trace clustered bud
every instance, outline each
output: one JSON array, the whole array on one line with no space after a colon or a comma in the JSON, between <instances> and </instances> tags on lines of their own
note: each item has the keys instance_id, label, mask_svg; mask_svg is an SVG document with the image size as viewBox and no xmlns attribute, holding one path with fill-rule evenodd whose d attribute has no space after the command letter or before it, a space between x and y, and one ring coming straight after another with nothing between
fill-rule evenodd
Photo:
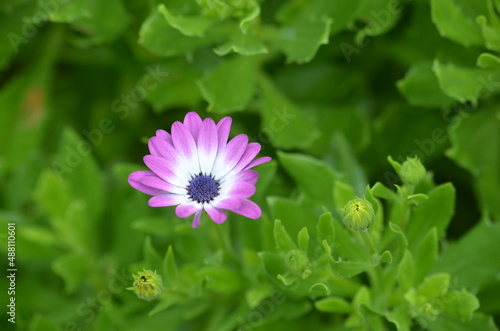
<instances>
[{"instance_id":1,"label":"clustered bud","mask_svg":"<svg viewBox=\"0 0 500 331\"><path fill-rule=\"evenodd\" d=\"M404 184L415 185L425 178L426 173L426 169L422 164L418 156L412 157L414 158L407 157L407 160L403 163L399 172L400 177Z\"/></svg>"},{"instance_id":2,"label":"clustered bud","mask_svg":"<svg viewBox=\"0 0 500 331\"><path fill-rule=\"evenodd\" d=\"M134 278L133 287L127 289L132 290L139 298L147 301L151 301L156 299L160 296L163 291L163 285L161 277L154 271L148 270L144 270L137 273L139 274L133 276Z\"/></svg>"},{"instance_id":3,"label":"clustered bud","mask_svg":"<svg viewBox=\"0 0 500 331\"><path fill-rule=\"evenodd\" d=\"M285 257L285 263L287 267L287 268L296 273L300 273L304 271L307 267L309 263L308 258L305 252L301 250L290 250Z\"/></svg>"},{"instance_id":4,"label":"clustered bud","mask_svg":"<svg viewBox=\"0 0 500 331\"><path fill-rule=\"evenodd\" d=\"M373 222L375 217L375 213L373 207L371 203L365 199L359 198L355 198L347 203L344 209L343 218L343 222L346 226L355 231L364 230L369 228Z\"/></svg>"}]
</instances>

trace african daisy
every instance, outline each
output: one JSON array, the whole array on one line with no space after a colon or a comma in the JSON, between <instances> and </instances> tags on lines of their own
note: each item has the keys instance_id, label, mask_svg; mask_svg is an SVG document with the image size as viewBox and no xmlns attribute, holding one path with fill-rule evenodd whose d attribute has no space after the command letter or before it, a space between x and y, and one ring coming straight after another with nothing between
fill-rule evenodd
<instances>
[{"instance_id":1,"label":"african daisy","mask_svg":"<svg viewBox=\"0 0 500 331\"><path fill-rule=\"evenodd\" d=\"M192 227L199 227L201 212L205 211L215 223L222 223L228 218L225 209L255 220L261 216L261 209L257 204L247 199L255 193L255 184L258 178L258 173L250 168L271 161L270 157L255 158L261 148L260 143L248 143L248 135L241 134L228 141L232 120L229 116L222 119L216 124L210 117L202 120L196 112L190 112L185 117L183 123L177 122L173 123L170 134L163 130L158 130L155 136L150 139L148 145L151 154L144 157L144 162L151 171L137 171L130 174L128 180L131 186L146 194L152 195L148 202L151 207L177 206L175 210L177 217L184 218L194 214Z\"/></svg>"}]
</instances>

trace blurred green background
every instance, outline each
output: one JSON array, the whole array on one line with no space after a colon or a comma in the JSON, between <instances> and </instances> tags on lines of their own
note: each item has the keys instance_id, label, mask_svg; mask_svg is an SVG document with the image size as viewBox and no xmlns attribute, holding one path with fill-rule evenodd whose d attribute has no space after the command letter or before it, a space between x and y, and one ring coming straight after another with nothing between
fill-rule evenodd
<instances>
[{"instance_id":1,"label":"blurred green background","mask_svg":"<svg viewBox=\"0 0 500 331\"><path fill-rule=\"evenodd\" d=\"M418 155L437 183L452 182L456 189L455 213L446 236L452 241L461 237L482 219L500 219L500 116L498 93L500 89L500 2L496 0L292 0L288 1L252 0L148 0L4 0L0 2L0 205L2 260L6 261L7 222L16 222L17 324L20 330L230 330L234 323L223 327L224 317L240 296L239 287L218 289L225 295L214 295L193 305L174 307L149 317L153 305L138 300L131 291L123 290L132 284L131 274L151 265L155 249L163 257L171 245L178 263L193 271L201 265L224 266L218 251L224 247L236 260L250 250L255 252L275 247L272 241L273 199L297 198L301 191L278 161L277 151L307 154L327 164L335 174L335 178L352 186L357 194L362 194L367 184L379 181L390 187L400 182L387 161L388 154L401 163L409 155ZM190 229L190 220L176 219L172 208L149 209L146 196L132 189L125 180L130 172L144 168L141 157L148 153L146 141L158 129L170 130L170 125L192 110L218 120L227 115L233 117L232 136L243 132L263 146L261 154L271 156L276 160L261 167L257 194L253 199L265 210L262 220L252 221L234 215L219 229L205 216L200 229ZM245 277L252 277L259 264L246 255ZM329 206L330 192L325 193L318 182L317 204ZM315 316L300 325L328 327L324 317ZM487 290L500 296L500 286L496 283ZM212 305L219 306L218 314L206 316ZM493 304L482 312L499 312L500 308ZM224 270L239 282L243 275ZM2 319L2 329L13 326ZM225 238L234 239L232 249Z\"/></svg>"}]
</instances>

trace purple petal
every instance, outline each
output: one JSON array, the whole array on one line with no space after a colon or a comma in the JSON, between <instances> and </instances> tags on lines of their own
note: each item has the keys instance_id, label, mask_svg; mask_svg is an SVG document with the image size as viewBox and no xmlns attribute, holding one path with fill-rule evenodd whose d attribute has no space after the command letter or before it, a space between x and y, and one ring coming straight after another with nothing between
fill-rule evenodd
<instances>
[{"instance_id":1,"label":"purple petal","mask_svg":"<svg viewBox=\"0 0 500 331\"><path fill-rule=\"evenodd\" d=\"M186 194L186 190L185 188L170 184L157 176L153 174L152 175L143 177L140 182L143 184L152 188L160 190L165 192L177 194Z\"/></svg>"},{"instance_id":2,"label":"purple petal","mask_svg":"<svg viewBox=\"0 0 500 331\"><path fill-rule=\"evenodd\" d=\"M196 140L198 136L198 133L202 124L202 121L199 115L195 112L190 112L185 115L184 122L183 122L186 127L190 132L194 139Z\"/></svg>"},{"instance_id":3,"label":"purple petal","mask_svg":"<svg viewBox=\"0 0 500 331\"><path fill-rule=\"evenodd\" d=\"M188 202L190 203L181 204L177 206L175 211L177 216L181 218L184 218L189 216L202 209L201 205L197 203L193 202Z\"/></svg>"},{"instance_id":4,"label":"purple petal","mask_svg":"<svg viewBox=\"0 0 500 331\"><path fill-rule=\"evenodd\" d=\"M183 177L188 181L191 177L189 172L184 164L183 160L180 155L174 147L170 144L158 137L152 137L148 142L151 153L154 156L159 156L171 163L171 169L178 177ZM152 153L154 149L156 155ZM187 182L185 183L187 186Z\"/></svg>"},{"instance_id":5,"label":"purple petal","mask_svg":"<svg viewBox=\"0 0 500 331\"><path fill-rule=\"evenodd\" d=\"M181 157L184 161L184 164L192 175L198 174L200 172L198 160L196 143L193 137L187 128L183 124L179 122L175 122L172 126L172 135L173 145L178 152Z\"/></svg>"},{"instance_id":6,"label":"purple petal","mask_svg":"<svg viewBox=\"0 0 500 331\"><path fill-rule=\"evenodd\" d=\"M262 214L262 212L259 206L255 203L249 200L243 200L240 208L236 210L231 210L234 212L243 216L250 218L255 219L259 218Z\"/></svg>"},{"instance_id":7,"label":"purple petal","mask_svg":"<svg viewBox=\"0 0 500 331\"><path fill-rule=\"evenodd\" d=\"M131 186L137 190L143 193L150 195L155 195L160 194L163 192L162 191L145 185L141 183L142 178L146 177L144 176L150 176L155 174L151 171L138 171L131 173L128 178L128 181Z\"/></svg>"},{"instance_id":8,"label":"purple petal","mask_svg":"<svg viewBox=\"0 0 500 331\"><path fill-rule=\"evenodd\" d=\"M272 159L273 158L265 156L267 157L262 157L254 160L247 165L244 169L246 170L254 167L261 164L266 163L272 160Z\"/></svg>"},{"instance_id":9,"label":"purple petal","mask_svg":"<svg viewBox=\"0 0 500 331\"><path fill-rule=\"evenodd\" d=\"M171 163L165 159L157 156L150 155L146 155L143 159L145 164L159 177L165 181L174 185L181 187L183 187L187 185L189 178L185 178L184 176L180 176L174 172L175 167Z\"/></svg>"},{"instance_id":10,"label":"purple petal","mask_svg":"<svg viewBox=\"0 0 500 331\"><path fill-rule=\"evenodd\" d=\"M197 141L198 153L198 157L200 164L200 171L205 174L211 173L217 154L218 142L218 138L217 129L215 123L212 119L208 118L203 121L200 129Z\"/></svg>"},{"instance_id":11,"label":"purple petal","mask_svg":"<svg viewBox=\"0 0 500 331\"><path fill-rule=\"evenodd\" d=\"M156 131L156 136L161 139L166 141L167 143L172 144L172 139L170 134L164 130L160 130L162 129Z\"/></svg>"},{"instance_id":12,"label":"purple petal","mask_svg":"<svg viewBox=\"0 0 500 331\"><path fill-rule=\"evenodd\" d=\"M248 144L244 153L238 162L231 171L233 173L241 170L245 168L255 157L259 152L261 148L260 144L253 142L255 143L250 143Z\"/></svg>"},{"instance_id":13,"label":"purple petal","mask_svg":"<svg viewBox=\"0 0 500 331\"><path fill-rule=\"evenodd\" d=\"M186 200L186 197L182 195L172 194L161 194L163 195L152 196L154 197L150 198L148 202L149 206L154 207L162 207L178 205L179 204Z\"/></svg>"},{"instance_id":14,"label":"purple petal","mask_svg":"<svg viewBox=\"0 0 500 331\"><path fill-rule=\"evenodd\" d=\"M243 199L249 198L250 197L255 193L256 189L254 185L247 182L236 182L230 189L228 193L226 194L229 196L234 196Z\"/></svg>"},{"instance_id":15,"label":"purple petal","mask_svg":"<svg viewBox=\"0 0 500 331\"><path fill-rule=\"evenodd\" d=\"M199 226L200 222L200 221L202 210L199 210L195 215L193 220L192 225L193 228L197 228Z\"/></svg>"},{"instance_id":16,"label":"purple petal","mask_svg":"<svg viewBox=\"0 0 500 331\"><path fill-rule=\"evenodd\" d=\"M241 206L241 199L234 197L229 197L229 196L220 199L212 203L213 206L222 209L235 210L240 208Z\"/></svg>"},{"instance_id":17,"label":"purple petal","mask_svg":"<svg viewBox=\"0 0 500 331\"><path fill-rule=\"evenodd\" d=\"M248 136L241 134L228 141L230 142L224 147L222 151L219 151L216 162L212 171L215 178L219 178L223 176L229 172L238 162L245 151L248 144Z\"/></svg>"},{"instance_id":18,"label":"purple petal","mask_svg":"<svg viewBox=\"0 0 500 331\"><path fill-rule=\"evenodd\" d=\"M232 118L228 117L224 117L224 118L220 120L217 124L218 136L218 150L222 150L225 146L228 140L229 135L232 122Z\"/></svg>"},{"instance_id":19,"label":"purple petal","mask_svg":"<svg viewBox=\"0 0 500 331\"><path fill-rule=\"evenodd\" d=\"M208 204L204 206L204 208L207 213L214 222L219 224L225 222L227 218L227 214L226 212L215 207L209 204Z\"/></svg>"},{"instance_id":20,"label":"purple petal","mask_svg":"<svg viewBox=\"0 0 500 331\"><path fill-rule=\"evenodd\" d=\"M254 170L242 170L224 178L223 184L229 186L234 182L238 182L242 181L250 183L255 185L258 179L258 173Z\"/></svg>"}]
</instances>

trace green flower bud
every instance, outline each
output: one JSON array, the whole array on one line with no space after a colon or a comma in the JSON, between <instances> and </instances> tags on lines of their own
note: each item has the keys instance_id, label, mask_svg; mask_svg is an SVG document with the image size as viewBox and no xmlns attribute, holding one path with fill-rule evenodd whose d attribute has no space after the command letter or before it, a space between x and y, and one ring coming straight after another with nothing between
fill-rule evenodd
<instances>
[{"instance_id":1,"label":"green flower bud","mask_svg":"<svg viewBox=\"0 0 500 331\"><path fill-rule=\"evenodd\" d=\"M426 173L426 169L422 164L418 156L412 157L414 158L407 157L407 159L402 165L399 174L404 184L415 185L425 178Z\"/></svg>"},{"instance_id":2,"label":"green flower bud","mask_svg":"<svg viewBox=\"0 0 500 331\"><path fill-rule=\"evenodd\" d=\"M156 299L160 296L163 291L163 285L161 277L155 272L148 270L144 270L137 273L137 275L133 275L134 279L133 287L126 289L132 290L139 298L147 301L151 301Z\"/></svg>"},{"instance_id":3,"label":"green flower bud","mask_svg":"<svg viewBox=\"0 0 500 331\"><path fill-rule=\"evenodd\" d=\"M309 263L308 258L305 252L301 250L299 250L293 249L295 250L290 250L285 257L285 261L286 267L290 270L295 273L300 273L305 270Z\"/></svg>"},{"instance_id":4,"label":"green flower bud","mask_svg":"<svg viewBox=\"0 0 500 331\"><path fill-rule=\"evenodd\" d=\"M366 230L373 222L375 217L375 213L373 207L371 203L365 199L360 198L356 198L348 202L344 208L343 218L343 222L346 226L355 231L362 230Z\"/></svg>"}]
</instances>

